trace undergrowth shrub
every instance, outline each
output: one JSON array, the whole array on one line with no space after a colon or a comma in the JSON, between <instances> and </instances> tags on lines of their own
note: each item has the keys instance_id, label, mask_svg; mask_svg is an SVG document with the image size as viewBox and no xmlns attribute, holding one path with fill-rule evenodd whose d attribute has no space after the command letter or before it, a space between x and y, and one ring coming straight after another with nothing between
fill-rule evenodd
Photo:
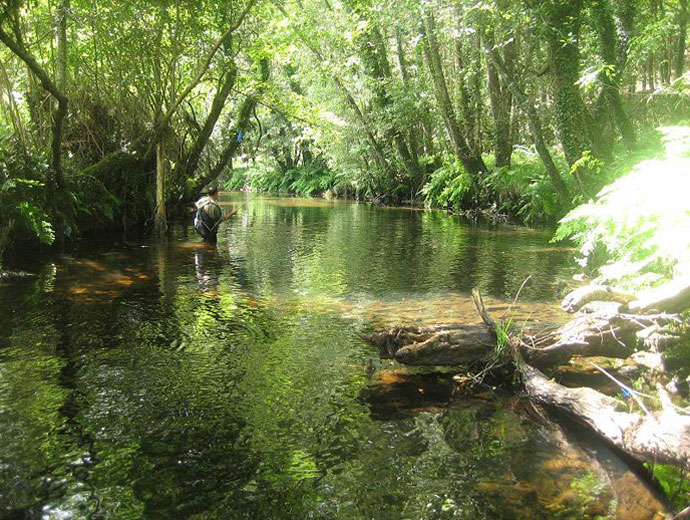
<instances>
[{"instance_id":1,"label":"undergrowth shrub","mask_svg":"<svg viewBox=\"0 0 690 520\"><path fill-rule=\"evenodd\" d=\"M344 194L351 190L351 186L343 175L339 175L334 171L319 164L302 165L283 172L271 167L260 164L251 168L241 168L234 170L230 178L225 181L224 188L230 190L240 190L248 187L256 191L286 193L304 196L314 196L321 195L329 190L338 194Z\"/></svg>"},{"instance_id":2,"label":"undergrowth shrub","mask_svg":"<svg viewBox=\"0 0 690 520\"><path fill-rule=\"evenodd\" d=\"M668 127L662 129L662 141L666 151L665 157L638 161L624 176L603 188L593 200L576 208L562 219L554 237L555 241L571 238L578 246L581 254L580 263L603 281L614 282L633 288L649 286L675 277L690 276L690 207L687 194L690 187L690 127Z\"/></svg>"},{"instance_id":3,"label":"undergrowth shrub","mask_svg":"<svg viewBox=\"0 0 690 520\"><path fill-rule=\"evenodd\" d=\"M0 259L6 246L16 237L33 237L46 244L53 243L55 236L52 223L45 208L46 194L43 179L47 178L48 172L48 167L45 161L35 155L28 153L21 147L8 139L3 139L0 143Z\"/></svg>"},{"instance_id":4,"label":"undergrowth shrub","mask_svg":"<svg viewBox=\"0 0 690 520\"><path fill-rule=\"evenodd\" d=\"M479 176L479 182L474 183L470 175L465 172L461 164L453 158L447 156L443 165L432 173L430 181L425 185L422 191L427 205L434 205L457 211L472 208L485 209L495 214L507 215L529 224L555 221L562 214L553 185L537 155L526 149L517 149L513 154L511 167L492 168L493 157L487 157L488 173ZM566 172L564 163L559 166Z\"/></svg>"},{"instance_id":5,"label":"undergrowth shrub","mask_svg":"<svg viewBox=\"0 0 690 520\"><path fill-rule=\"evenodd\" d=\"M435 205L453 210L459 210L464 208L471 198L472 194L472 182L470 177L459 162L453 158L446 157L442 166L433 172L429 181L422 190L427 205Z\"/></svg>"},{"instance_id":6,"label":"undergrowth shrub","mask_svg":"<svg viewBox=\"0 0 690 520\"><path fill-rule=\"evenodd\" d=\"M557 196L551 180L538 156L526 148L519 148L514 151L509 168L494 168L483 178L482 187L482 198L486 201L486 205L493 204L496 212L514 217L526 223L531 224L554 221L562 215ZM558 166L565 172L564 162Z\"/></svg>"}]
</instances>

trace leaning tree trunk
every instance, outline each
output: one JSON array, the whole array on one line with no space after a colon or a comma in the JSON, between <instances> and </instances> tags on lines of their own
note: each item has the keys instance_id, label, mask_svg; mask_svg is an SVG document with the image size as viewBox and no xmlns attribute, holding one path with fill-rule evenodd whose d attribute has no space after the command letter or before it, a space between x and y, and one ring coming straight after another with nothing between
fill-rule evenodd
<instances>
[{"instance_id":1,"label":"leaning tree trunk","mask_svg":"<svg viewBox=\"0 0 690 520\"><path fill-rule=\"evenodd\" d=\"M619 79L622 75L620 67L620 61L617 56L618 44L617 31L613 16L612 7L609 0L600 0L592 5L592 18L599 41L600 54L608 68L598 75L602 83L602 97L609 111L604 111L601 117L606 117L606 113L611 112L615 122L627 146L632 147L636 141L635 131L631 121L624 108L620 93Z\"/></svg>"},{"instance_id":2,"label":"leaning tree trunk","mask_svg":"<svg viewBox=\"0 0 690 520\"><path fill-rule=\"evenodd\" d=\"M524 363L519 369L526 392L533 401L556 409L576 418L619 449L638 460L654 464L660 463L685 466L690 460L690 416L678 414L671 406L660 412L642 415L635 413L623 412L619 410L619 401L589 388L567 388L551 380L538 370Z\"/></svg>"},{"instance_id":3,"label":"leaning tree trunk","mask_svg":"<svg viewBox=\"0 0 690 520\"><path fill-rule=\"evenodd\" d=\"M567 187L552 157L546 142L540 117L536 110L534 101L527 96L520 86L514 71L510 71L496 49L485 45L485 51L495 69L503 78L506 85L512 92L516 102L527 116L528 124L538 154L556 191L562 208L568 208L571 202Z\"/></svg>"},{"instance_id":4,"label":"leaning tree trunk","mask_svg":"<svg viewBox=\"0 0 690 520\"><path fill-rule=\"evenodd\" d=\"M253 94L245 97L239 108L234 124L229 133L228 141L220 156L212 168L205 174L195 180L195 186L192 194L194 197L199 195L202 189L208 184L217 180L231 162L233 157L241 145L240 132L245 133L249 125L250 120L253 113L265 88L265 82L269 79L270 71L268 60L263 59L259 61L260 82L258 90Z\"/></svg>"},{"instance_id":5,"label":"leaning tree trunk","mask_svg":"<svg viewBox=\"0 0 690 520\"><path fill-rule=\"evenodd\" d=\"M17 57L21 59L39 80L42 86L57 102L57 107L54 113L51 134L51 151L50 168L53 176L47 182L47 205L52 208L53 217L55 221L55 227L57 243L61 245L64 238L64 215L70 213L70 199L65 194L67 187L62 166L62 144L64 124L68 113L68 99L65 92L67 77L66 50L66 33L67 13L69 6L69 0L62 0L60 7L61 18L59 22L58 35L58 50L59 54L57 79L58 83L54 83L43 68L27 50L21 41L15 40L0 27L0 39Z\"/></svg>"},{"instance_id":6,"label":"leaning tree trunk","mask_svg":"<svg viewBox=\"0 0 690 520\"><path fill-rule=\"evenodd\" d=\"M68 98L64 93L51 79L46 72L31 54L0 27L0 40L18 57L28 66L31 71L39 80L44 89L50 93L57 101L58 105L54 115L52 128L51 157L50 165L53 173L55 184L59 190L66 188L66 184L62 168L61 157L62 140L64 121L67 115L68 107Z\"/></svg>"},{"instance_id":7,"label":"leaning tree trunk","mask_svg":"<svg viewBox=\"0 0 690 520\"><path fill-rule=\"evenodd\" d=\"M432 13L427 13L421 25L421 33L424 51L430 74L434 84L434 88L444 122L453 147L454 153L469 174L474 176L487 170L482 158L472 154L466 139L462 134L448 90L444 74L435 33L435 25Z\"/></svg>"},{"instance_id":8,"label":"leaning tree trunk","mask_svg":"<svg viewBox=\"0 0 690 520\"><path fill-rule=\"evenodd\" d=\"M226 72L225 72L214 97L210 111L199 134L196 139L189 154L184 162L184 172L187 177L193 177L198 167L203 152L207 145L222 111L235 83L237 75L237 69L234 63L231 63Z\"/></svg>"}]
</instances>

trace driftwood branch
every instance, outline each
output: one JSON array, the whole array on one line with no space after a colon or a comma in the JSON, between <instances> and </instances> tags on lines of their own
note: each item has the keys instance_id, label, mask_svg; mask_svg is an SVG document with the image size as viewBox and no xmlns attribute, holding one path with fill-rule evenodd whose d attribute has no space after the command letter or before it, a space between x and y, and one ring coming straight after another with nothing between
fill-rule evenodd
<instances>
[{"instance_id":1,"label":"driftwood branch","mask_svg":"<svg viewBox=\"0 0 690 520\"><path fill-rule=\"evenodd\" d=\"M521 337L520 351L526 362L541 368L564 364L575 356L601 356L625 359L633 354L637 333L654 324L666 324L674 319L669 315L649 315L643 316L594 314L580 316L556 329L526 328ZM402 363L416 365L458 365L482 360L488 357L496 344L496 324L491 320L492 325L483 324L429 327L397 327L368 336L365 340L377 347L384 357L393 358Z\"/></svg>"},{"instance_id":2,"label":"driftwood branch","mask_svg":"<svg viewBox=\"0 0 690 520\"><path fill-rule=\"evenodd\" d=\"M562 307L566 312L573 313L579 310L585 305L591 302L616 302L625 304L635 300L635 296L629 293L615 289L609 286L597 285L588 285L573 291L565 297L562 303Z\"/></svg>"},{"instance_id":3,"label":"driftwood branch","mask_svg":"<svg viewBox=\"0 0 690 520\"><path fill-rule=\"evenodd\" d=\"M675 313L680 312L690 307L690 280L676 280L659 287L645 291L634 301L630 302L624 310L635 313L639 313L648 312L652 310Z\"/></svg>"},{"instance_id":4,"label":"driftwood branch","mask_svg":"<svg viewBox=\"0 0 690 520\"><path fill-rule=\"evenodd\" d=\"M525 389L529 397L537 403L558 409L584 423L606 440L626 453L641 461L652 463L660 463L684 466L690 462L690 416L678 414L671 410L643 416L618 410L620 402L589 388L567 388L549 379L538 370L524 363L520 369Z\"/></svg>"}]
</instances>

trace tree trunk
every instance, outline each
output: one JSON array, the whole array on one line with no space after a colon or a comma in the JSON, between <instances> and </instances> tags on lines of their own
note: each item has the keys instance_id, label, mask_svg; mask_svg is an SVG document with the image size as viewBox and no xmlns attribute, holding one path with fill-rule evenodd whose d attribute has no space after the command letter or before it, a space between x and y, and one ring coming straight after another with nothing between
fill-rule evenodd
<instances>
[{"instance_id":1,"label":"tree trunk","mask_svg":"<svg viewBox=\"0 0 690 520\"><path fill-rule=\"evenodd\" d=\"M480 85L478 74L475 69L478 65L478 60L471 60L469 67L464 57L464 49L463 40L459 37L455 37L455 59L456 69L455 74L457 77L459 96L459 103L461 110L463 126L463 130L470 151L473 156L481 156L482 147L481 144L479 102L481 102Z\"/></svg>"},{"instance_id":2,"label":"tree trunk","mask_svg":"<svg viewBox=\"0 0 690 520\"><path fill-rule=\"evenodd\" d=\"M205 121L204 125L196 139L192 148L185 162L184 168L186 177L193 177L198 167L201 156L209 140L236 80L237 74L237 68L233 62L224 75L222 81L217 90L212 103L211 109Z\"/></svg>"},{"instance_id":3,"label":"tree trunk","mask_svg":"<svg viewBox=\"0 0 690 520\"><path fill-rule=\"evenodd\" d=\"M589 388L567 388L547 378L538 370L528 365L521 365L520 370L527 395L535 402L558 409L584 423L602 437L621 450L639 460L653 464L669 464L685 466L690 462L690 417L677 414L671 409L643 416L639 414L619 411L619 401Z\"/></svg>"},{"instance_id":4,"label":"tree trunk","mask_svg":"<svg viewBox=\"0 0 690 520\"><path fill-rule=\"evenodd\" d=\"M70 9L70 0L61 0L58 6L57 11L57 56L56 79L57 87L63 92L67 92L67 20Z\"/></svg>"},{"instance_id":5,"label":"tree trunk","mask_svg":"<svg viewBox=\"0 0 690 520\"><path fill-rule=\"evenodd\" d=\"M600 54L607 68L598 76L602 84L602 98L608 110L601 111L601 117L605 118L608 111L612 112L617 126L627 146L632 147L636 141L635 132L631 121L624 109L619 88L619 81L622 75L619 65L620 61L617 55L618 44L615 24L610 0L599 0L592 4L592 17L599 42Z\"/></svg>"},{"instance_id":6,"label":"tree trunk","mask_svg":"<svg viewBox=\"0 0 690 520\"><path fill-rule=\"evenodd\" d=\"M638 9L636 0L619 0L614 3L617 14L621 26L619 44L619 68L623 69L626 65L628 61L629 49L630 42L636 35L636 20Z\"/></svg>"},{"instance_id":7,"label":"tree trunk","mask_svg":"<svg viewBox=\"0 0 690 520\"><path fill-rule=\"evenodd\" d=\"M165 152L165 147L163 141L159 141L156 147L156 206L154 222L154 229L156 234L160 237L164 236L167 232L166 199L166 186L167 166Z\"/></svg>"},{"instance_id":8,"label":"tree trunk","mask_svg":"<svg viewBox=\"0 0 690 520\"><path fill-rule=\"evenodd\" d=\"M244 7L232 24L215 42L211 50L205 57L192 79L178 96L172 100L167 110L155 127L149 143L149 147L145 155L144 160L149 156L155 148L159 140L163 139L164 135L178 108L202 80L213 62L213 59L221 47L224 47L234 33L241 25L258 0L248 0Z\"/></svg>"},{"instance_id":9,"label":"tree trunk","mask_svg":"<svg viewBox=\"0 0 690 520\"><path fill-rule=\"evenodd\" d=\"M424 51L429 70L432 77L439 106L455 155L469 174L474 176L487 170L482 158L471 153L465 137L462 135L451 99L447 87L435 34L435 25L432 13L426 13L421 29Z\"/></svg>"},{"instance_id":10,"label":"tree trunk","mask_svg":"<svg viewBox=\"0 0 690 520\"><path fill-rule=\"evenodd\" d=\"M68 98L64 93L50 78L46 72L29 52L9 35L0 26L0 40L19 58L29 67L31 71L39 80L44 89L50 93L57 101L58 105L54 115L52 128L51 157L50 165L53 173L53 180L58 190L63 190L66 186L61 161L61 153L63 129L64 121L67 115L68 107Z\"/></svg>"},{"instance_id":11,"label":"tree trunk","mask_svg":"<svg viewBox=\"0 0 690 520\"><path fill-rule=\"evenodd\" d=\"M363 47L363 51L369 74L377 81L377 103L384 111L392 104L385 86L392 82L392 74L389 63L386 44L380 30L377 26L373 26L369 32L365 33L369 39ZM388 140L395 142L396 148L407 173L410 178L412 186L419 176L419 164L413 159L413 155L402 133L395 125L390 125L385 132Z\"/></svg>"},{"instance_id":12,"label":"tree trunk","mask_svg":"<svg viewBox=\"0 0 690 520\"><path fill-rule=\"evenodd\" d=\"M688 15L688 0L679 0L678 27L678 38L676 50L676 54L674 62L675 78L678 78L682 76L684 69L686 46Z\"/></svg>"},{"instance_id":13,"label":"tree trunk","mask_svg":"<svg viewBox=\"0 0 690 520\"><path fill-rule=\"evenodd\" d=\"M511 125L512 97L510 89L501 79L500 75L492 61L487 64L488 85L491 107L494 123L494 145L495 163L497 167L509 167L513 148ZM513 35L508 37L512 40L503 46L504 50L503 62L509 75L512 75L512 68L516 60L516 48ZM492 48L496 45L493 29L488 29L485 36L487 45Z\"/></svg>"},{"instance_id":14,"label":"tree trunk","mask_svg":"<svg viewBox=\"0 0 690 520\"><path fill-rule=\"evenodd\" d=\"M543 163L557 193L562 208L567 209L571 202L567 187L561 176L555 164L545 141L541 120L536 110L534 102L522 90L516 78L505 65L497 50L486 46L485 51L489 57L491 62L504 79L507 86L512 92L515 100L527 117L529 127L534 141L535 147Z\"/></svg>"},{"instance_id":15,"label":"tree trunk","mask_svg":"<svg viewBox=\"0 0 690 520\"><path fill-rule=\"evenodd\" d=\"M581 316L553 332L513 336L504 328L499 326L487 312L479 292L475 288L473 298L484 325L422 328L398 327L374 334L366 339L378 348L382 357L393 357L398 361L417 365L447 363L452 358L463 364L479 361L484 363L484 372L511 363L520 376L526 393L533 402L564 412L590 428L605 440L642 462L671 464L684 467L690 462L690 414L673 405L661 385L657 385L663 411L650 413L642 400L643 395L624 385L608 373L604 373L629 392L644 414L620 411L620 401L589 388L567 388L547 378L533 365L550 366L565 364L573 355L627 357L634 351L635 337L630 338L631 331L648 329L647 323L667 323L678 318L670 315L625 315L610 306L597 314ZM662 308L675 307L690 303L690 284L684 286L679 280L646 301ZM583 295L599 293L601 289L579 290L577 299ZM604 291L605 297L618 296L615 291ZM535 336L551 342L546 348Z\"/></svg>"},{"instance_id":16,"label":"tree trunk","mask_svg":"<svg viewBox=\"0 0 690 520\"><path fill-rule=\"evenodd\" d=\"M588 113L577 84L580 78L580 55L578 45L582 5L582 0L556 0L541 3L546 15L546 28L549 53L550 68L554 78L553 93L557 125L562 146L567 162L571 166L582 157L584 151L590 150L600 156L598 147L599 139L590 137L594 132L593 123Z\"/></svg>"},{"instance_id":17,"label":"tree trunk","mask_svg":"<svg viewBox=\"0 0 690 520\"><path fill-rule=\"evenodd\" d=\"M195 186L192 195L197 196L206 185L217 180L231 162L233 157L241 144L238 138L239 132L245 133L249 125L249 122L260 97L265 87L265 82L269 79L270 73L269 63L267 59L263 59L259 61L260 76L261 83L258 91L252 95L246 97L240 106L233 126L229 133L229 138L227 143L215 165L211 168L207 174L203 175L195 181Z\"/></svg>"},{"instance_id":18,"label":"tree trunk","mask_svg":"<svg viewBox=\"0 0 690 520\"><path fill-rule=\"evenodd\" d=\"M396 31L396 52L402 83L407 95L411 96L415 95L414 90L410 88L408 67L402 35L399 27ZM407 130L407 138L410 152L413 161L420 169L419 155L421 150L423 154L422 140L417 137L420 134L419 123L417 123ZM420 184L426 180L422 178ZM423 114L419 114L423 118Z\"/></svg>"}]
</instances>

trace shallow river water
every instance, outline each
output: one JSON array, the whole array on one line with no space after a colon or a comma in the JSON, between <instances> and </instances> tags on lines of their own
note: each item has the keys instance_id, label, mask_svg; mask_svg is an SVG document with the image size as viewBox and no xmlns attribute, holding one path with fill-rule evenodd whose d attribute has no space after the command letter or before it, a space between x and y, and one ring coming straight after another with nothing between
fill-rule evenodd
<instances>
[{"instance_id":1,"label":"shallow river water","mask_svg":"<svg viewBox=\"0 0 690 520\"><path fill-rule=\"evenodd\" d=\"M191 228L178 228L166 243L144 240L87 242L51 262L27 258L21 266L35 275L0 284L0 518L393 519L659 519L665 511L663 500L642 474L584 434L552 427L518 398L505 391L462 392L449 374L409 369L379 359L360 337L375 328L400 323L478 322L469 294L472 287L480 287L494 316L511 315L516 323L563 320L556 304L573 274L572 250L548 244L549 233L505 225L474 225L438 212L378 208L343 202L225 195L228 206L244 205L239 215L221 228L217 250L202 245ZM529 275L516 308L510 308L516 293Z\"/></svg>"}]
</instances>

